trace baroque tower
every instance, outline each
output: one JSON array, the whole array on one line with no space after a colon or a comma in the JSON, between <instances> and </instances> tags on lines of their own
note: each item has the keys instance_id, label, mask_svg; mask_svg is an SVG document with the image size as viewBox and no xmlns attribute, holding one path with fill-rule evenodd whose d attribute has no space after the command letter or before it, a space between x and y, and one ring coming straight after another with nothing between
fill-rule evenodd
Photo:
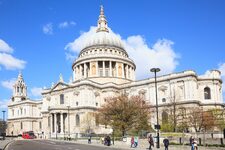
<instances>
[{"instance_id":1,"label":"baroque tower","mask_svg":"<svg viewBox=\"0 0 225 150\"><path fill-rule=\"evenodd\" d=\"M26 99L27 97L27 87L25 83L23 78L22 73L19 73L17 80L13 86L13 92L12 101L21 101Z\"/></svg>"}]
</instances>

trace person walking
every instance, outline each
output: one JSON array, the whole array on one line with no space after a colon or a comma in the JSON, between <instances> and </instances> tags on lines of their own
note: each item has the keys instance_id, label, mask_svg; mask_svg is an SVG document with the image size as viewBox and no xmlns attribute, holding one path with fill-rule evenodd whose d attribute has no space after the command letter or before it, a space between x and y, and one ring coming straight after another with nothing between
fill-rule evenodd
<instances>
[{"instance_id":1,"label":"person walking","mask_svg":"<svg viewBox=\"0 0 225 150\"><path fill-rule=\"evenodd\" d=\"M134 147L136 148L138 145L138 136L135 136L134 141Z\"/></svg>"},{"instance_id":2,"label":"person walking","mask_svg":"<svg viewBox=\"0 0 225 150\"><path fill-rule=\"evenodd\" d=\"M134 137L132 135L131 140L131 148L134 147Z\"/></svg>"},{"instance_id":3,"label":"person walking","mask_svg":"<svg viewBox=\"0 0 225 150\"><path fill-rule=\"evenodd\" d=\"M88 139L88 144L91 144L91 134Z\"/></svg>"},{"instance_id":4,"label":"person walking","mask_svg":"<svg viewBox=\"0 0 225 150\"><path fill-rule=\"evenodd\" d=\"M169 141L166 137L163 141L165 148L165 150L168 150L169 145Z\"/></svg>"},{"instance_id":5,"label":"person walking","mask_svg":"<svg viewBox=\"0 0 225 150\"><path fill-rule=\"evenodd\" d=\"M150 136L148 138L149 146L149 150L152 150L152 147L154 147L154 143L153 138L151 133Z\"/></svg>"},{"instance_id":6,"label":"person walking","mask_svg":"<svg viewBox=\"0 0 225 150\"><path fill-rule=\"evenodd\" d=\"M194 150L198 150L198 148L197 141L195 139L193 142Z\"/></svg>"}]
</instances>

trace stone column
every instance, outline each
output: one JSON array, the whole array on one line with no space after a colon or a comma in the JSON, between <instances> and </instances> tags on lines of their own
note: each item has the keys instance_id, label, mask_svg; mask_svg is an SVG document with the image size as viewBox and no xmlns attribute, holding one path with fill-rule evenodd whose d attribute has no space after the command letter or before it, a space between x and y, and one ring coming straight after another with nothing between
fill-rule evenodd
<instances>
[{"instance_id":1,"label":"stone column","mask_svg":"<svg viewBox=\"0 0 225 150\"><path fill-rule=\"evenodd\" d=\"M125 74L124 73L124 64L122 62L122 77L123 79Z\"/></svg>"},{"instance_id":2,"label":"stone column","mask_svg":"<svg viewBox=\"0 0 225 150\"><path fill-rule=\"evenodd\" d=\"M127 64L126 66L126 79L130 78L128 76L128 68L129 68Z\"/></svg>"},{"instance_id":3,"label":"stone column","mask_svg":"<svg viewBox=\"0 0 225 150\"><path fill-rule=\"evenodd\" d=\"M50 132L53 133L53 114L51 112L50 117Z\"/></svg>"},{"instance_id":4,"label":"stone column","mask_svg":"<svg viewBox=\"0 0 225 150\"><path fill-rule=\"evenodd\" d=\"M135 80L135 72L134 68L132 68L133 80Z\"/></svg>"},{"instance_id":5,"label":"stone column","mask_svg":"<svg viewBox=\"0 0 225 150\"><path fill-rule=\"evenodd\" d=\"M52 115L54 115L54 130L56 134L57 132L57 114L56 113Z\"/></svg>"},{"instance_id":6,"label":"stone column","mask_svg":"<svg viewBox=\"0 0 225 150\"><path fill-rule=\"evenodd\" d=\"M90 70L89 77L90 77L94 76L92 74L92 68L93 62L88 63L90 64Z\"/></svg>"},{"instance_id":7,"label":"stone column","mask_svg":"<svg viewBox=\"0 0 225 150\"><path fill-rule=\"evenodd\" d=\"M113 62L109 61L109 76L112 77L112 63Z\"/></svg>"},{"instance_id":8,"label":"stone column","mask_svg":"<svg viewBox=\"0 0 225 150\"><path fill-rule=\"evenodd\" d=\"M99 72L98 61L96 61L96 76L99 76Z\"/></svg>"},{"instance_id":9,"label":"stone column","mask_svg":"<svg viewBox=\"0 0 225 150\"><path fill-rule=\"evenodd\" d=\"M83 78L82 77L82 65L79 65L80 74L79 72L80 76L79 74L79 79Z\"/></svg>"},{"instance_id":10,"label":"stone column","mask_svg":"<svg viewBox=\"0 0 225 150\"><path fill-rule=\"evenodd\" d=\"M114 76L118 77L118 64L117 61L115 67L116 65L116 75Z\"/></svg>"},{"instance_id":11,"label":"stone column","mask_svg":"<svg viewBox=\"0 0 225 150\"><path fill-rule=\"evenodd\" d=\"M73 73L73 81L75 81L76 77L76 68L74 68Z\"/></svg>"},{"instance_id":12,"label":"stone column","mask_svg":"<svg viewBox=\"0 0 225 150\"><path fill-rule=\"evenodd\" d=\"M87 78L87 66L85 62L84 65L84 78Z\"/></svg>"},{"instance_id":13,"label":"stone column","mask_svg":"<svg viewBox=\"0 0 225 150\"><path fill-rule=\"evenodd\" d=\"M103 76L105 76L105 61L101 62L103 63Z\"/></svg>"},{"instance_id":14,"label":"stone column","mask_svg":"<svg viewBox=\"0 0 225 150\"><path fill-rule=\"evenodd\" d=\"M61 132L59 133L64 133L63 128L63 113L60 113L60 120Z\"/></svg>"}]
</instances>

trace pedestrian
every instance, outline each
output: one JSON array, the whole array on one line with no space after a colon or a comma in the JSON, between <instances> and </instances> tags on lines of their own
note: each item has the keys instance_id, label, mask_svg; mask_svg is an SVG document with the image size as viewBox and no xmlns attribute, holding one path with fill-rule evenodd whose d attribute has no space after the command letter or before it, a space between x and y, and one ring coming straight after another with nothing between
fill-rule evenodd
<instances>
[{"instance_id":1,"label":"pedestrian","mask_svg":"<svg viewBox=\"0 0 225 150\"><path fill-rule=\"evenodd\" d=\"M131 148L134 147L134 137L132 135L131 140Z\"/></svg>"},{"instance_id":2,"label":"pedestrian","mask_svg":"<svg viewBox=\"0 0 225 150\"><path fill-rule=\"evenodd\" d=\"M191 150L195 150L194 143L194 138L193 137L190 139L191 143Z\"/></svg>"},{"instance_id":3,"label":"pedestrian","mask_svg":"<svg viewBox=\"0 0 225 150\"><path fill-rule=\"evenodd\" d=\"M153 138L151 133L148 138L149 146L149 150L152 150L152 147L154 147L154 143Z\"/></svg>"},{"instance_id":4,"label":"pedestrian","mask_svg":"<svg viewBox=\"0 0 225 150\"><path fill-rule=\"evenodd\" d=\"M138 145L138 136L135 136L134 141L134 147L136 148Z\"/></svg>"},{"instance_id":5,"label":"pedestrian","mask_svg":"<svg viewBox=\"0 0 225 150\"><path fill-rule=\"evenodd\" d=\"M194 142L193 140L194 150L198 150L198 148L197 141L195 139Z\"/></svg>"},{"instance_id":6,"label":"pedestrian","mask_svg":"<svg viewBox=\"0 0 225 150\"><path fill-rule=\"evenodd\" d=\"M165 148L165 150L168 150L169 145L169 141L166 137L163 141Z\"/></svg>"},{"instance_id":7,"label":"pedestrian","mask_svg":"<svg viewBox=\"0 0 225 150\"><path fill-rule=\"evenodd\" d=\"M191 136L189 139L190 146L192 146L193 141L193 137Z\"/></svg>"},{"instance_id":8,"label":"pedestrian","mask_svg":"<svg viewBox=\"0 0 225 150\"><path fill-rule=\"evenodd\" d=\"M111 144L111 140L110 136L107 136L107 146L110 146Z\"/></svg>"},{"instance_id":9,"label":"pedestrian","mask_svg":"<svg viewBox=\"0 0 225 150\"><path fill-rule=\"evenodd\" d=\"M91 144L91 134L88 139L88 144Z\"/></svg>"}]
</instances>

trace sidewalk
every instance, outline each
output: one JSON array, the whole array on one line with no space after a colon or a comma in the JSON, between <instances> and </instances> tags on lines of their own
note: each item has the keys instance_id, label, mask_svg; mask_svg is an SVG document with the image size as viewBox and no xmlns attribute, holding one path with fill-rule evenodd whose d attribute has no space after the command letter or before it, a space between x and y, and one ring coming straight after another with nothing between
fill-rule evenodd
<instances>
[{"instance_id":1,"label":"sidewalk","mask_svg":"<svg viewBox=\"0 0 225 150\"><path fill-rule=\"evenodd\" d=\"M94 140L93 139L91 144L88 144L87 140L79 140L77 141L64 141L66 142L82 144L89 145L99 146L107 148L115 148L127 150L148 150L149 145L148 144L147 142L143 143L143 141L141 142L140 143L138 147L136 148L130 148L130 145L125 142L119 141L115 141L114 145L109 146L109 147L102 144L98 141ZM183 145L185 146L175 145L170 145L169 148L171 150L191 150L191 147L189 146ZM200 146L199 145L198 150L225 150L225 148L219 147L204 147ZM155 147L154 146L153 150L164 150L166 149L162 146L164 145L160 145L160 148L158 149Z\"/></svg>"},{"instance_id":2,"label":"sidewalk","mask_svg":"<svg viewBox=\"0 0 225 150\"><path fill-rule=\"evenodd\" d=\"M0 140L0 150L3 150L7 144L11 142L13 140L11 139L6 138L5 140Z\"/></svg>"}]
</instances>

